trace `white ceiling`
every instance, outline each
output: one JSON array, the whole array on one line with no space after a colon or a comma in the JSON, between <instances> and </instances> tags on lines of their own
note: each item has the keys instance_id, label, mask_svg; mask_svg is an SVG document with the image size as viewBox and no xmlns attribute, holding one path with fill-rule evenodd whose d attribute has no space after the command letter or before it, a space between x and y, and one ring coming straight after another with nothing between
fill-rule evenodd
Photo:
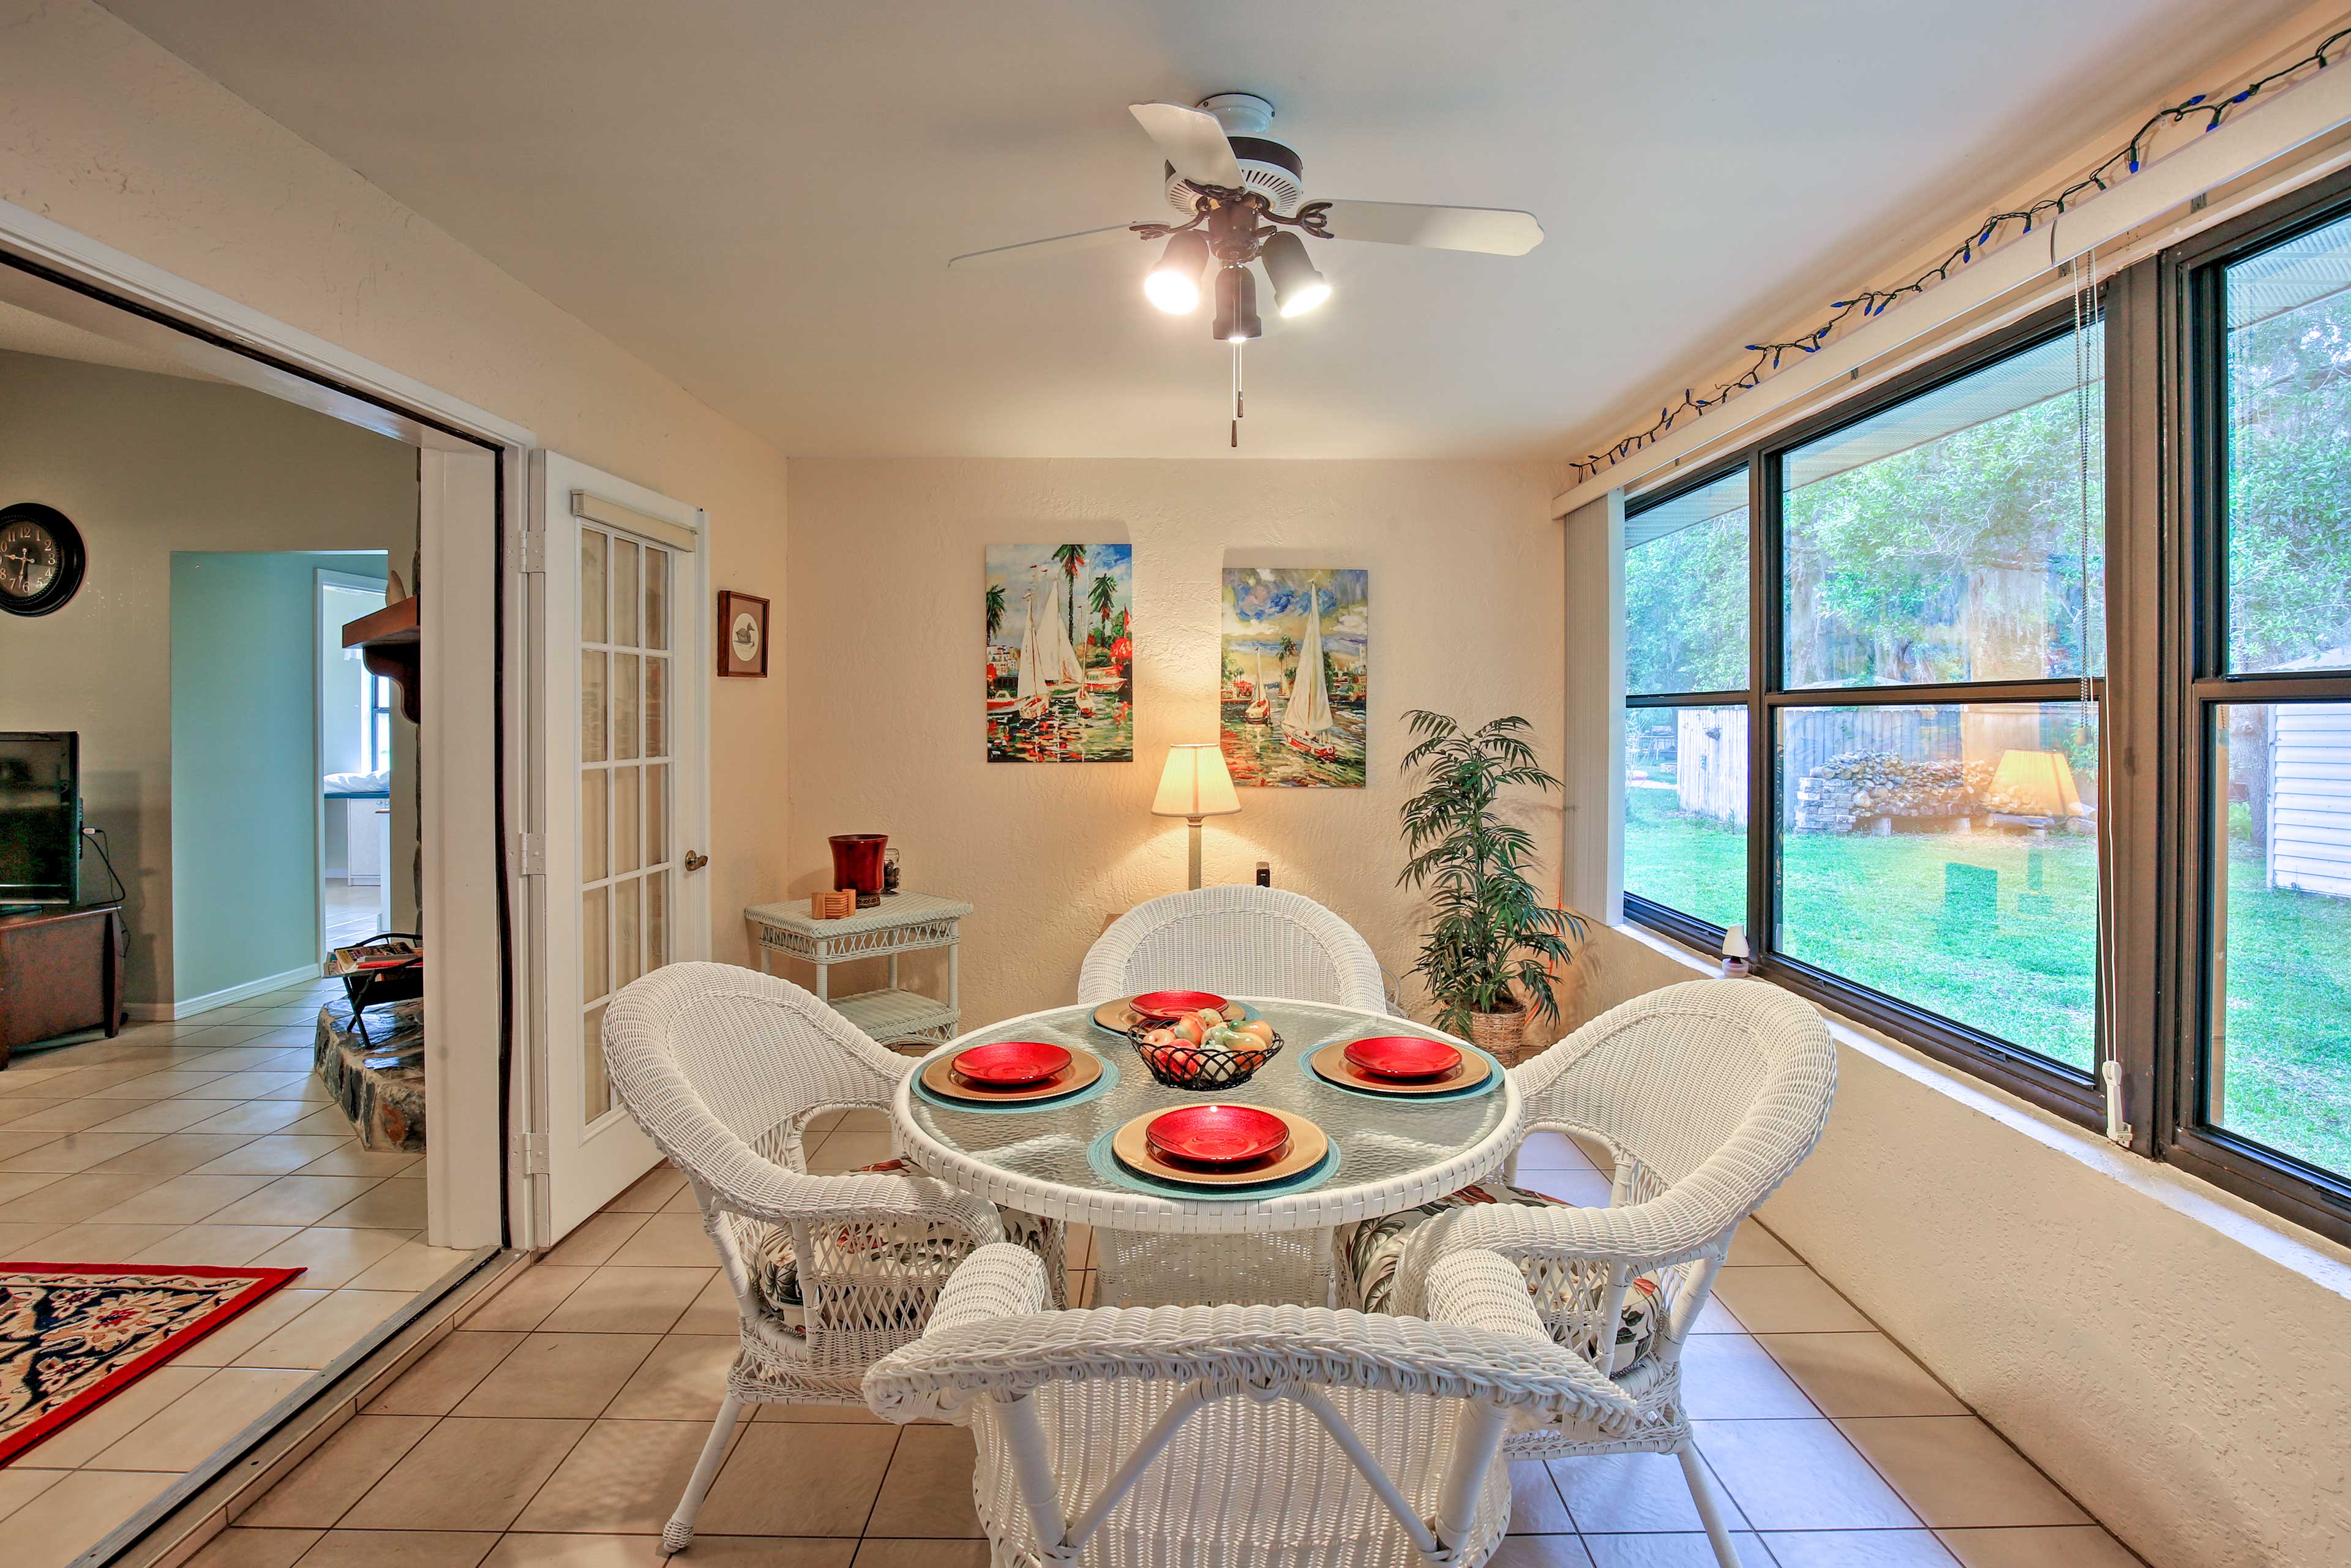
<instances>
[{"instance_id":1,"label":"white ceiling","mask_svg":"<svg viewBox=\"0 0 2351 1568\"><path fill-rule=\"evenodd\" d=\"M1244 455L1563 456L1811 305L1974 214L2014 180L2152 100L2196 60L2295 9L2283 0L1983 0L1931 5L1870 0L1693 0L1660 6L1552 0L927 1L843 5L747 0L105 0L110 10L791 455L1211 455L1225 453L1228 359L1199 317L1165 318L1140 298L1143 245L968 274L944 270L950 254L1165 214L1155 157L1123 106L1237 88L1268 96L1306 163L1309 195L1530 208L1548 239L1524 259L1317 244L1338 293L1315 317L1279 323L1249 353Z\"/></svg>"}]
</instances>

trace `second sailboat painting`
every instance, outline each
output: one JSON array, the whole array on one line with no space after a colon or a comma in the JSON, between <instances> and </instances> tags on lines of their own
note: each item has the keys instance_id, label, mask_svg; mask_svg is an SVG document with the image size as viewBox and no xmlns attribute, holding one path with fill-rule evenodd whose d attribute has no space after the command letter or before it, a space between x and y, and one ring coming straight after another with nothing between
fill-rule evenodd
<instances>
[{"instance_id":1,"label":"second sailboat painting","mask_svg":"<svg viewBox=\"0 0 2351 1568\"><path fill-rule=\"evenodd\" d=\"M991 545L986 549L987 754L988 761L1130 762L1134 759L1131 544Z\"/></svg>"},{"instance_id":2,"label":"second sailboat painting","mask_svg":"<svg viewBox=\"0 0 2351 1568\"><path fill-rule=\"evenodd\" d=\"M1366 781L1366 716L1368 658L1368 570L1355 569L1243 568L1226 568L1223 578L1220 740L1229 771L1238 786L1362 789Z\"/></svg>"}]
</instances>

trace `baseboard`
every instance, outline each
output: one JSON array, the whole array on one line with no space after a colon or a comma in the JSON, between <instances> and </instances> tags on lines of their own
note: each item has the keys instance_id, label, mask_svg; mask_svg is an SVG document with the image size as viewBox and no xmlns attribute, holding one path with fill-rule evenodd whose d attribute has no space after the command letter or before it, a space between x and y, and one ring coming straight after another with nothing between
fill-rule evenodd
<instances>
[{"instance_id":1,"label":"baseboard","mask_svg":"<svg viewBox=\"0 0 2351 1568\"><path fill-rule=\"evenodd\" d=\"M172 1021L297 984L319 978L322 972L320 965L314 963L200 996L171 1002L127 1003L126 1015L134 1021Z\"/></svg>"}]
</instances>

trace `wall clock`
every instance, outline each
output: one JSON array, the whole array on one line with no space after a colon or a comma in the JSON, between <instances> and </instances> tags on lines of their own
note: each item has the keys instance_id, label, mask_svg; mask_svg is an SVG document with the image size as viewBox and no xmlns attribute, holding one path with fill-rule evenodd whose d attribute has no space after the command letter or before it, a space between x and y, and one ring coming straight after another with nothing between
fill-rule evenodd
<instances>
[{"instance_id":1,"label":"wall clock","mask_svg":"<svg viewBox=\"0 0 2351 1568\"><path fill-rule=\"evenodd\" d=\"M81 585L86 567L86 550L79 531L61 512L39 503L24 502L0 507L0 611L21 616L40 616L67 604Z\"/></svg>"}]
</instances>

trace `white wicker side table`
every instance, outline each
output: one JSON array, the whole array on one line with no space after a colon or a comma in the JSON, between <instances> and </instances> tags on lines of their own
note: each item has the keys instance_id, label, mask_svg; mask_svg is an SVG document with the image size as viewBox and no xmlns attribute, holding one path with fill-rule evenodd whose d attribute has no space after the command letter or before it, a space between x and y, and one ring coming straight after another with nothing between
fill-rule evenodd
<instances>
[{"instance_id":1,"label":"white wicker side table","mask_svg":"<svg viewBox=\"0 0 2351 1568\"><path fill-rule=\"evenodd\" d=\"M908 892L884 898L880 905L835 921L811 918L804 902L747 907L762 972L772 973L772 956L781 954L815 966L814 994L880 1043L914 1040L943 1042L955 1037L959 1026L957 925L975 907L966 902ZM900 988L899 955L942 947L947 950L946 996L944 1000ZM837 998L829 996L828 971L835 964L876 957L888 958L887 987Z\"/></svg>"}]
</instances>

